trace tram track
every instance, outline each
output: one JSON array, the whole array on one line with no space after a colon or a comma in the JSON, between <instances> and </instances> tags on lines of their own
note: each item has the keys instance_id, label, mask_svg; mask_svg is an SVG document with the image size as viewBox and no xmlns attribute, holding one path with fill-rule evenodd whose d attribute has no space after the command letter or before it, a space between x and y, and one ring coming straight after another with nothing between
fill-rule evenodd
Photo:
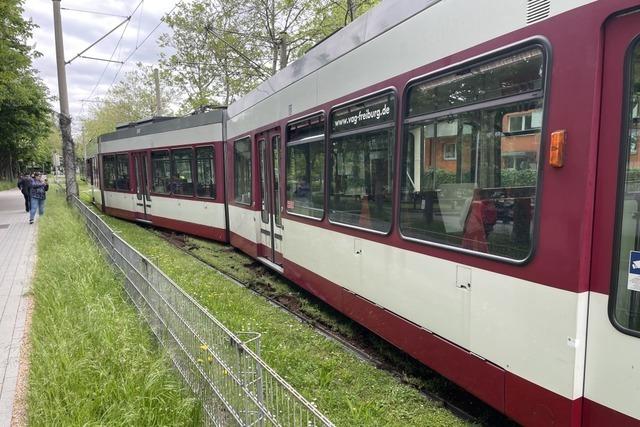
<instances>
[{"instance_id":1,"label":"tram track","mask_svg":"<svg viewBox=\"0 0 640 427\"><path fill-rule=\"evenodd\" d=\"M358 345L348 338L298 309L293 309L287 304L281 301L282 295L271 295L261 287L246 281L220 268L192 250L198 247L186 241L187 236L183 234L159 229L154 229L157 234L176 248L197 260L205 266L235 284L248 290L254 294L263 298L276 307L288 313L300 322L308 325L327 338L337 343L342 347L360 359L392 374L402 382L411 386L431 400L436 402L462 419L477 425L506 426L518 425L512 421L461 389L458 392L467 396L457 396L454 400L433 392L425 389L405 379L405 374L402 370L398 369L383 356L375 354L376 350L369 346ZM466 402L466 406L471 406L474 412L483 412L481 416L475 415L452 400L463 401L469 399L473 402ZM244 266L250 268L249 266L267 268L256 262ZM305 296L316 299L314 296L305 292ZM289 300L290 296L286 296L285 300Z\"/></svg>"}]
</instances>

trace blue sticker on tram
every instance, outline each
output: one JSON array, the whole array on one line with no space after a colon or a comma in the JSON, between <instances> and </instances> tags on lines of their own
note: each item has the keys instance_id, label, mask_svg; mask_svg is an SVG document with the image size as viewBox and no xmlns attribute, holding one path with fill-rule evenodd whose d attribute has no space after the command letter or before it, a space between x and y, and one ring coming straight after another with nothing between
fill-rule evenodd
<instances>
[{"instance_id":1,"label":"blue sticker on tram","mask_svg":"<svg viewBox=\"0 0 640 427\"><path fill-rule=\"evenodd\" d=\"M630 258L629 273L632 274L636 274L640 275L640 251L631 251L630 254Z\"/></svg>"},{"instance_id":2,"label":"blue sticker on tram","mask_svg":"<svg viewBox=\"0 0 640 427\"><path fill-rule=\"evenodd\" d=\"M629 264L629 271L628 278L627 289L634 291L640 291L640 251L630 251Z\"/></svg>"}]
</instances>

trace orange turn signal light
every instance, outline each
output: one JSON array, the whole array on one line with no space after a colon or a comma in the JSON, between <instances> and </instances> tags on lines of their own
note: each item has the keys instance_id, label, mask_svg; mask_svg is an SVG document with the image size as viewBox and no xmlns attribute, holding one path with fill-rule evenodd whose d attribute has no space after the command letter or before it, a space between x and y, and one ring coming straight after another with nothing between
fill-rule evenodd
<instances>
[{"instance_id":1,"label":"orange turn signal light","mask_svg":"<svg viewBox=\"0 0 640 427\"><path fill-rule=\"evenodd\" d=\"M567 136L567 130L552 131L551 138L549 164L553 167L559 168L564 166L564 155L565 147Z\"/></svg>"}]
</instances>

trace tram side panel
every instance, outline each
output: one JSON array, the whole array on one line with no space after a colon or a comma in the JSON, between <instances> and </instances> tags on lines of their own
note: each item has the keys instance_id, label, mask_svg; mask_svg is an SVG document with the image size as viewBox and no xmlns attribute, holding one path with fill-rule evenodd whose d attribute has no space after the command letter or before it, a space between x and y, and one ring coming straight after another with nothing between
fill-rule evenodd
<instances>
[{"instance_id":1,"label":"tram side panel","mask_svg":"<svg viewBox=\"0 0 640 427\"><path fill-rule=\"evenodd\" d=\"M230 134L287 126L289 121L321 110L327 118L336 106L393 86L401 95L408 80L420 74L435 73L451 64L481 55L542 34L549 37L556 57L549 66L564 83L550 83L549 99L563 100L568 92L575 101L570 112L551 101L541 132L539 166L544 169L545 184L536 190L545 194L533 204L543 219L535 237L539 239L534 256L522 265L485 259L407 240L395 227L387 237L359 229L362 224L348 228L323 218L319 222L284 214L284 274L367 327L523 423L574 425L580 423L588 299L587 285L579 280L588 266L581 264L583 250L589 239L580 226L589 197L589 187L584 185L585 168L589 165L590 130L578 117L593 117L593 91L580 88L593 87L598 53L591 50L570 54L563 27L572 26L589 45L598 46L599 25L609 13L602 1L590 7L482 44L474 45L488 35L461 34L438 45L441 51L451 45L462 46L450 52L453 56L396 77L392 68L404 61L387 61L363 76L360 64L370 64L380 51L396 53L419 63L429 63L430 50L419 47L430 44L430 29L437 30L449 11L438 9L412 19L305 78L294 82L230 121ZM573 167L557 171L546 165L550 131L565 127L579 148L572 152ZM590 63L577 75L571 64L580 54ZM233 221L258 221L257 217L232 217L231 230L239 232L243 226ZM314 104L310 97L291 97L297 91L324 96ZM503 208L496 226L504 228L511 219ZM425 37L426 43L406 43L407 33ZM406 133L396 128L397 144L402 147ZM293 106L293 117L281 112L281 106ZM245 223L247 240L256 230ZM387 76L379 82L371 81L376 73ZM576 24L580 22L596 23L591 27ZM399 160L394 164L404 171L404 165ZM335 75L348 77L336 82ZM342 194L355 199L356 194ZM398 148L394 156L403 155ZM556 236L573 236L563 240ZM325 205L325 216L331 210Z\"/></svg>"},{"instance_id":2,"label":"tram side panel","mask_svg":"<svg viewBox=\"0 0 640 427\"><path fill-rule=\"evenodd\" d=\"M220 241L226 241L226 225L223 146L221 122L183 128L179 125L187 126L193 118L187 118L186 124L165 122L161 124L171 130L154 132L153 128L140 128L147 133L119 138L115 136L101 143L102 179L105 212L130 220L140 220L162 227ZM128 159L127 167L123 166L125 155Z\"/></svg>"},{"instance_id":3,"label":"tram side panel","mask_svg":"<svg viewBox=\"0 0 640 427\"><path fill-rule=\"evenodd\" d=\"M227 140L227 158L226 170L229 224L229 238L232 245L254 258L258 258L258 239L260 231L260 212L258 207L259 187L258 181L259 171L257 163L256 148L251 133Z\"/></svg>"}]
</instances>

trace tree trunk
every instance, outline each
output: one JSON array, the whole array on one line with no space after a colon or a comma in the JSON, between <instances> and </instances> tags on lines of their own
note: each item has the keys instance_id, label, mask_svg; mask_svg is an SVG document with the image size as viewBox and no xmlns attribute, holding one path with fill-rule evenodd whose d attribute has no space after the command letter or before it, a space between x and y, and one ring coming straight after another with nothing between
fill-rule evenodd
<instances>
[{"instance_id":1,"label":"tree trunk","mask_svg":"<svg viewBox=\"0 0 640 427\"><path fill-rule=\"evenodd\" d=\"M13 162L12 158L12 154L10 150L9 152L9 177L10 181L13 181L15 179L13 171L13 167L12 162Z\"/></svg>"},{"instance_id":2,"label":"tree trunk","mask_svg":"<svg viewBox=\"0 0 640 427\"><path fill-rule=\"evenodd\" d=\"M66 196L67 202L71 202L72 196L78 196L78 189L76 179L75 148L71 133L71 118L61 113L59 117L60 128L62 136L63 148L63 161L65 172Z\"/></svg>"}]
</instances>

